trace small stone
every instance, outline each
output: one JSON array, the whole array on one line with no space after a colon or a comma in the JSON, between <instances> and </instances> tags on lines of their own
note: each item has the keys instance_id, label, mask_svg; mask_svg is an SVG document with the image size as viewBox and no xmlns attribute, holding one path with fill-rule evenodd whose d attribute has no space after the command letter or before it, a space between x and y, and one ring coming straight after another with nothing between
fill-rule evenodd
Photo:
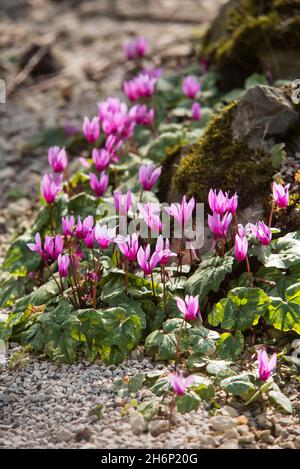
<instances>
[{"instance_id":1,"label":"small stone","mask_svg":"<svg viewBox=\"0 0 300 469\"><path fill-rule=\"evenodd\" d=\"M237 421L237 425L246 425L248 424L248 420L246 416L242 415L238 417L237 416L236 423Z\"/></svg>"},{"instance_id":2,"label":"small stone","mask_svg":"<svg viewBox=\"0 0 300 469\"><path fill-rule=\"evenodd\" d=\"M239 438L239 434L237 430L235 429L229 429L231 430L227 430L224 434L224 440L234 440Z\"/></svg>"},{"instance_id":3,"label":"small stone","mask_svg":"<svg viewBox=\"0 0 300 469\"><path fill-rule=\"evenodd\" d=\"M211 437L212 436L200 435L199 439L197 440L197 444L198 446L196 447L207 448L213 448L217 445L216 444L215 438ZM200 441L200 445L199 446L199 442L198 441Z\"/></svg>"},{"instance_id":4,"label":"small stone","mask_svg":"<svg viewBox=\"0 0 300 469\"><path fill-rule=\"evenodd\" d=\"M228 440L230 441L226 441L219 446L218 449L239 449L239 447L238 440Z\"/></svg>"},{"instance_id":5,"label":"small stone","mask_svg":"<svg viewBox=\"0 0 300 469\"><path fill-rule=\"evenodd\" d=\"M243 435L239 438L239 443L246 444L251 444L255 442L255 438L254 434L253 434L249 432Z\"/></svg>"},{"instance_id":6,"label":"small stone","mask_svg":"<svg viewBox=\"0 0 300 469\"><path fill-rule=\"evenodd\" d=\"M97 447L91 443L86 443L81 446L80 445L80 449L97 449Z\"/></svg>"},{"instance_id":7,"label":"small stone","mask_svg":"<svg viewBox=\"0 0 300 469\"><path fill-rule=\"evenodd\" d=\"M230 406L224 406L221 410L221 414L225 416L229 416L233 418L238 417L239 414L237 410L234 408Z\"/></svg>"},{"instance_id":8,"label":"small stone","mask_svg":"<svg viewBox=\"0 0 300 469\"><path fill-rule=\"evenodd\" d=\"M70 441L73 437L73 434L67 430L65 429L61 429L63 430L58 431L55 436L55 440L57 443L66 442Z\"/></svg>"},{"instance_id":9,"label":"small stone","mask_svg":"<svg viewBox=\"0 0 300 469\"><path fill-rule=\"evenodd\" d=\"M92 433L87 427L83 427L76 431L75 441L77 441L78 442L83 440L88 441L90 440Z\"/></svg>"},{"instance_id":10,"label":"small stone","mask_svg":"<svg viewBox=\"0 0 300 469\"><path fill-rule=\"evenodd\" d=\"M280 444L282 448L289 449L295 449L295 445L292 441L289 441L285 442L281 442Z\"/></svg>"},{"instance_id":11,"label":"small stone","mask_svg":"<svg viewBox=\"0 0 300 469\"><path fill-rule=\"evenodd\" d=\"M269 430L265 430L261 432L260 431L259 437L262 442L269 444L273 444L275 440L275 438L271 435L271 431Z\"/></svg>"},{"instance_id":12,"label":"small stone","mask_svg":"<svg viewBox=\"0 0 300 469\"><path fill-rule=\"evenodd\" d=\"M9 167L5 167L7 168L1 170L0 173L0 180L9 179L15 176L15 172L13 168Z\"/></svg>"},{"instance_id":13,"label":"small stone","mask_svg":"<svg viewBox=\"0 0 300 469\"><path fill-rule=\"evenodd\" d=\"M169 430L169 422L166 420L154 420L150 422L148 428L152 436L156 437L161 434L161 433L166 432Z\"/></svg>"},{"instance_id":14,"label":"small stone","mask_svg":"<svg viewBox=\"0 0 300 469\"><path fill-rule=\"evenodd\" d=\"M12 217L18 217L22 215L31 208L31 203L29 199L23 198L19 198L18 201L10 203L7 208L8 211Z\"/></svg>"},{"instance_id":15,"label":"small stone","mask_svg":"<svg viewBox=\"0 0 300 469\"><path fill-rule=\"evenodd\" d=\"M139 413L134 414L130 420L131 427L133 432L135 435L139 435L143 433L147 430L147 424L142 414L138 412Z\"/></svg>"},{"instance_id":16,"label":"small stone","mask_svg":"<svg viewBox=\"0 0 300 469\"><path fill-rule=\"evenodd\" d=\"M233 419L229 417L221 416L215 416L210 419L210 424L215 431L220 432L224 432L229 429L236 427L236 421Z\"/></svg>"},{"instance_id":17,"label":"small stone","mask_svg":"<svg viewBox=\"0 0 300 469\"><path fill-rule=\"evenodd\" d=\"M300 436L297 436L294 441L294 444L296 449L300 449Z\"/></svg>"},{"instance_id":18,"label":"small stone","mask_svg":"<svg viewBox=\"0 0 300 469\"><path fill-rule=\"evenodd\" d=\"M261 414L256 417L256 421L259 428L266 429L270 429L272 426L271 422L267 419L265 415Z\"/></svg>"},{"instance_id":19,"label":"small stone","mask_svg":"<svg viewBox=\"0 0 300 469\"><path fill-rule=\"evenodd\" d=\"M249 432L249 428L248 425L242 425L238 426L238 432L241 434L245 434Z\"/></svg>"}]
</instances>

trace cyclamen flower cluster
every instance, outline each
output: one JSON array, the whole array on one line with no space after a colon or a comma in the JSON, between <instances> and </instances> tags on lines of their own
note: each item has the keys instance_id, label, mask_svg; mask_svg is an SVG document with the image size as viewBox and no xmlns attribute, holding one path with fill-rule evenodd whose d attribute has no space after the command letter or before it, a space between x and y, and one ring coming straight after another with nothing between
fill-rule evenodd
<instances>
[{"instance_id":1,"label":"cyclamen flower cluster","mask_svg":"<svg viewBox=\"0 0 300 469\"><path fill-rule=\"evenodd\" d=\"M228 193L224 193L220 190L217 194L216 190L210 189L208 199L209 205L213 213L212 215L208 214L208 223L209 227L214 235L214 241L213 245L214 247L218 239L225 240L229 226L232 220L232 214L235 214L236 212L238 202L237 199L237 194L235 194L231 197L229 197Z\"/></svg>"},{"instance_id":2,"label":"cyclamen flower cluster","mask_svg":"<svg viewBox=\"0 0 300 469\"><path fill-rule=\"evenodd\" d=\"M141 98L150 98L154 94L157 78L151 76L147 73L140 72L137 76L130 80L124 82L123 90L125 94L130 101L136 101Z\"/></svg>"}]
</instances>

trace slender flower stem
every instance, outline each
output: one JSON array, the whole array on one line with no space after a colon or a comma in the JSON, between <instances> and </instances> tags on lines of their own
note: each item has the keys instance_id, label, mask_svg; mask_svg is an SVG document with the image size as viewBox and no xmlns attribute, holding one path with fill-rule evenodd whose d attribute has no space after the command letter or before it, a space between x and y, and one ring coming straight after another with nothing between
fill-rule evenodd
<instances>
[{"instance_id":1,"label":"slender flower stem","mask_svg":"<svg viewBox=\"0 0 300 469\"><path fill-rule=\"evenodd\" d=\"M153 138L156 138L157 136L158 135L153 121L152 120L149 124L150 128Z\"/></svg>"},{"instance_id":2,"label":"slender flower stem","mask_svg":"<svg viewBox=\"0 0 300 469\"><path fill-rule=\"evenodd\" d=\"M79 294L77 299L77 297L75 288L72 281L71 276L69 278L69 282L71 287L74 299L75 309L81 308L80 307L79 298Z\"/></svg>"},{"instance_id":3,"label":"slender flower stem","mask_svg":"<svg viewBox=\"0 0 300 469\"><path fill-rule=\"evenodd\" d=\"M141 203L142 202L143 194L144 191L145 190L141 189L139 201Z\"/></svg>"},{"instance_id":4,"label":"slender flower stem","mask_svg":"<svg viewBox=\"0 0 300 469\"><path fill-rule=\"evenodd\" d=\"M54 203L52 204L50 204L50 215L49 213L50 220L51 234L53 235L55 231L54 227L53 212L54 207Z\"/></svg>"},{"instance_id":5,"label":"slender flower stem","mask_svg":"<svg viewBox=\"0 0 300 469\"><path fill-rule=\"evenodd\" d=\"M171 431L172 427L172 422L173 416L175 405L175 394L173 391L169 406L169 431Z\"/></svg>"},{"instance_id":6,"label":"slender flower stem","mask_svg":"<svg viewBox=\"0 0 300 469\"><path fill-rule=\"evenodd\" d=\"M235 224L236 231L238 231L238 221L236 212L234 212L233 216Z\"/></svg>"},{"instance_id":7,"label":"slender flower stem","mask_svg":"<svg viewBox=\"0 0 300 469\"><path fill-rule=\"evenodd\" d=\"M125 256L125 292L127 296L128 294L128 260Z\"/></svg>"},{"instance_id":8,"label":"slender flower stem","mask_svg":"<svg viewBox=\"0 0 300 469\"><path fill-rule=\"evenodd\" d=\"M59 274L61 288L62 292L64 289L62 279L62 278Z\"/></svg>"},{"instance_id":9,"label":"slender flower stem","mask_svg":"<svg viewBox=\"0 0 300 469\"><path fill-rule=\"evenodd\" d=\"M249 259L247 255L246 256L245 261L246 263L247 271L250 284L251 289L253 286L252 278L251 277L251 273Z\"/></svg>"},{"instance_id":10,"label":"slender flower stem","mask_svg":"<svg viewBox=\"0 0 300 469\"><path fill-rule=\"evenodd\" d=\"M223 237L221 240L221 256L224 257L225 255L225 240Z\"/></svg>"},{"instance_id":11,"label":"slender flower stem","mask_svg":"<svg viewBox=\"0 0 300 469\"><path fill-rule=\"evenodd\" d=\"M165 317L167 317L167 308L166 291L166 282L165 267L163 266L161 266L161 274L163 286L163 295L164 305Z\"/></svg>"},{"instance_id":12,"label":"slender flower stem","mask_svg":"<svg viewBox=\"0 0 300 469\"><path fill-rule=\"evenodd\" d=\"M93 263L95 278L93 282L93 308L96 309L96 297L97 279L97 270L95 258L94 249L92 249Z\"/></svg>"},{"instance_id":13,"label":"slender flower stem","mask_svg":"<svg viewBox=\"0 0 300 469\"><path fill-rule=\"evenodd\" d=\"M270 215L269 218L268 226L270 229L272 225L272 221L275 207L275 203L272 204Z\"/></svg>"},{"instance_id":14,"label":"slender flower stem","mask_svg":"<svg viewBox=\"0 0 300 469\"><path fill-rule=\"evenodd\" d=\"M183 328L185 321L185 319L182 320L184 321L182 321L178 336L176 348L175 365L175 371L177 371L177 366L179 358L179 353L180 343L182 335Z\"/></svg>"},{"instance_id":15,"label":"slender flower stem","mask_svg":"<svg viewBox=\"0 0 300 469\"><path fill-rule=\"evenodd\" d=\"M156 301L156 297L154 285L153 273L151 271L151 280L152 290L155 303Z\"/></svg>"},{"instance_id":16,"label":"slender flower stem","mask_svg":"<svg viewBox=\"0 0 300 469\"><path fill-rule=\"evenodd\" d=\"M77 284L76 270L74 266L73 259L72 251L71 249L71 245L70 242L68 248L69 254L71 271L74 281L75 289L71 281L71 276L70 279L70 283L75 297L76 299L76 289L77 291L78 299L78 303L79 307L81 306L80 287L78 282Z\"/></svg>"},{"instance_id":17,"label":"slender flower stem","mask_svg":"<svg viewBox=\"0 0 300 469\"><path fill-rule=\"evenodd\" d=\"M68 190L70 191L68 191L70 195L71 196L75 194L74 189L68 174L66 170L65 169L64 175L68 184Z\"/></svg>"},{"instance_id":18,"label":"slender flower stem","mask_svg":"<svg viewBox=\"0 0 300 469\"><path fill-rule=\"evenodd\" d=\"M56 284L62 296L63 296L63 289L62 289L54 275L49 266L46 261L45 264L45 265L50 274L51 278L52 277Z\"/></svg>"}]
</instances>

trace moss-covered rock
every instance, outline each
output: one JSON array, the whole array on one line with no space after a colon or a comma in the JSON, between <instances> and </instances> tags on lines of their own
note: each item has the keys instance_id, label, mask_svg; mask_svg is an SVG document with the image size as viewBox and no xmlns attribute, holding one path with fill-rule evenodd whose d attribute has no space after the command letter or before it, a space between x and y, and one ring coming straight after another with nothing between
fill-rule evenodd
<instances>
[{"instance_id":1,"label":"moss-covered rock","mask_svg":"<svg viewBox=\"0 0 300 469\"><path fill-rule=\"evenodd\" d=\"M237 191L240 197L240 206L245 207L269 190L271 177L274 172L271 165L270 156L260 149L254 150L249 148L245 143L234 140L231 127L236 103L233 103L226 107L216 116L212 119L203 137L195 144L182 150L180 162L177 167L173 168L173 173L171 187L172 194L186 194L195 196L199 202L206 202L209 189L213 187L234 192ZM165 170L162 175L162 185L167 182L164 176L170 178L170 168ZM166 160L170 167L170 159L174 154Z\"/></svg>"},{"instance_id":2,"label":"moss-covered rock","mask_svg":"<svg viewBox=\"0 0 300 469\"><path fill-rule=\"evenodd\" d=\"M242 85L247 77L255 72L270 72L273 78L279 78L296 79L300 74L299 50L300 46L300 4L298 0L263 0L259 1L253 0L231 0L221 10L219 15L206 34L203 40L201 53L208 59L213 68L220 73L220 84L225 90Z\"/></svg>"},{"instance_id":3,"label":"moss-covered rock","mask_svg":"<svg viewBox=\"0 0 300 469\"><path fill-rule=\"evenodd\" d=\"M210 121L202 137L194 145L175 145L167 149L160 182L160 199L169 202L179 201L183 194L195 197L198 202L207 202L208 193L210 188L220 189L224 191L237 192L239 196L239 208L251 207L250 212L261 212L261 216L269 214L271 203L271 184L274 178L291 184L292 191L299 195L298 184L295 184L295 175L299 166L293 156L300 151L300 111L292 102L287 87L279 88L258 85L247 91L238 102L234 102L220 110ZM276 213L275 217L284 229L285 224L296 229L300 228L299 209L299 199L294 197L285 213L286 223L279 219L283 213ZM273 145L284 142L287 157L275 170L272 164ZM245 220L249 221L249 212Z\"/></svg>"}]
</instances>

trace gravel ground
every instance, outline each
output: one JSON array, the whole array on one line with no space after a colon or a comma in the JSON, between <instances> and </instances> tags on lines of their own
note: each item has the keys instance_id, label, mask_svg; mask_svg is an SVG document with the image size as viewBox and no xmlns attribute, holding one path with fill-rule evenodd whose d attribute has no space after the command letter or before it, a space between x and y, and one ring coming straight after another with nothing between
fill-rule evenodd
<instances>
[{"instance_id":1,"label":"gravel ground","mask_svg":"<svg viewBox=\"0 0 300 469\"><path fill-rule=\"evenodd\" d=\"M299 386L289 385L286 389L297 411L294 416L285 415L269 407L254 404L246 410L242 403L226 401L225 395L220 391L217 396L217 400L221 407L212 417L206 404L196 411L186 415L177 414L171 434L167 431L169 423L165 420L154 420L149 424L133 409L126 410L126 404L135 398L139 403L154 397L146 387L126 398L119 397L114 385L115 381L126 376L131 377L141 371L145 372L155 369L166 369L164 363L155 363L144 357L142 353L135 351L129 359L121 365L107 367L99 362L92 365L84 362L71 365L58 365L29 356L15 369L2 371L0 375L0 448L174 448L225 448L229 449L248 448L287 448L291 449L300 448L300 436L299 413L300 407ZM102 416L91 415L99 404L103 405Z\"/></svg>"}]
</instances>

